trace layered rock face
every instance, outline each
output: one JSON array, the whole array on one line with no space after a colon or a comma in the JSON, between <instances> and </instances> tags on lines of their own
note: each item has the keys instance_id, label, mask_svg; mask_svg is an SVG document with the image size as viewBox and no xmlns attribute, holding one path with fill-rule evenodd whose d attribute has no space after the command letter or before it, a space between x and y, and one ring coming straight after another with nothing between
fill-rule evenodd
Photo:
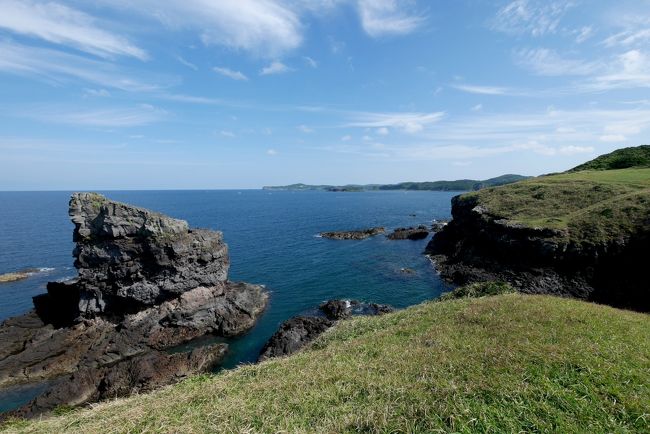
<instances>
[{"instance_id":1,"label":"layered rock face","mask_svg":"<svg viewBox=\"0 0 650 434\"><path fill-rule=\"evenodd\" d=\"M250 329L266 306L268 295L262 286L228 281L228 251L220 232L190 229L187 222L142 209L111 201L98 194L76 192L70 202L70 216L75 225L75 264L80 276L71 282L50 282L47 293L34 298L35 310L20 317L9 319L0 326L0 338L4 344L0 350L0 386L32 382L73 374L54 381L46 393L20 411L21 415L33 415L62 404L73 405L142 390L173 382L186 375L207 370L223 357L228 345L221 344L180 355L164 351L208 333L226 337L238 335Z\"/></svg>"},{"instance_id":2,"label":"layered rock face","mask_svg":"<svg viewBox=\"0 0 650 434\"><path fill-rule=\"evenodd\" d=\"M644 265L650 252L650 223L632 236L621 237L611 242L599 244L572 242L565 231L560 230L532 228L497 219L475 198L463 198L458 196L452 199L452 221L433 237L426 249L426 253L431 255L443 277L458 284L492 280L506 281L522 292L549 294L575 297L643 311L650 311L650 296L644 271Z\"/></svg>"}]
</instances>

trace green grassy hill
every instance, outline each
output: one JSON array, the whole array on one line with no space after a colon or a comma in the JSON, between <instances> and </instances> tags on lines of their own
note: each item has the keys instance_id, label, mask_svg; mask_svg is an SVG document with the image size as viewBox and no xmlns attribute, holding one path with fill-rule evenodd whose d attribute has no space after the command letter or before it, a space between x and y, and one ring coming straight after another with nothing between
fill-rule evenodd
<instances>
[{"instance_id":1,"label":"green grassy hill","mask_svg":"<svg viewBox=\"0 0 650 434\"><path fill-rule=\"evenodd\" d=\"M570 172L574 172L586 170L608 170L638 167L650 167L650 145L643 146L623 148L598 157L590 161L571 169Z\"/></svg>"},{"instance_id":2,"label":"green grassy hill","mask_svg":"<svg viewBox=\"0 0 650 434\"><path fill-rule=\"evenodd\" d=\"M62 432L93 433L126 432L310 432L409 432L414 433L457 432L461 433L494 432L628 433L650 432L650 316L563 298L503 294L490 297L453 299L427 303L386 316L346 320L324 334L310 349L292 356L209 376L196 377L151 394L99 404L90 409L77 410L41 420L14 422L4 427L7 432Z\"/></svg>"},{"instance_id":3,"label":"green grassy hill","mask_svg":"<svg viewBox=\"0 0 650 434\"><path fill-rule=\"evenodd\" d=\"M489 188L462 196L462 200L475 200L488 209L489 215L527 226L567 230L567 235L576 240L595 242L605 241L633 233L648 222L650 218L650 168L631 168L629 169L573 172L544 176L496 188Z\"/></svg>"}]
</instances>

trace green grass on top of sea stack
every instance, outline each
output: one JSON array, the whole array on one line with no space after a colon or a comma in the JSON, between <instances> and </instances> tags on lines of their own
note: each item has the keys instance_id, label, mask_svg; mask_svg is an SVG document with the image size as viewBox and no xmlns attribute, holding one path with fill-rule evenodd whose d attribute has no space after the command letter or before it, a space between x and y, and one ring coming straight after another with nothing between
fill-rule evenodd
<instances>
[{"instance_id":1,"label":"green grass on top of sea stack","mask_svg":"<svg viewBox=\"0 0 650 434\"><path fill-rule=\"evenodd\" d=\"M398 432L421 433L514 433L527 432L638 433L650 430L650 316L569 299L511 293L479 298L464 298L426 303L382 317L357 318L342 322L323 335L310 349L292 356L213 375L199 376L153 393L114 401L40 420L14 422L4 427L8 432L66 432L89 433L133 432L276 432L293 433Z\"/></svg>"},{"instance_id":2,"label":"green grass on top of sea stack","mask_svg":"<svg viewBox=\"0 0 650 434\"><path fill-rule=\"evenodd\" d=\"M488 209L489 214L497 218L531 227L559 229L567 230L567 234L573 241L600 242L632 235L650 221L650 168L630 168L628 169L573 172L543 176L500 187L490 188L461 196L465 198L478 198L479 202Z\"/></svg>"}]
</instances>

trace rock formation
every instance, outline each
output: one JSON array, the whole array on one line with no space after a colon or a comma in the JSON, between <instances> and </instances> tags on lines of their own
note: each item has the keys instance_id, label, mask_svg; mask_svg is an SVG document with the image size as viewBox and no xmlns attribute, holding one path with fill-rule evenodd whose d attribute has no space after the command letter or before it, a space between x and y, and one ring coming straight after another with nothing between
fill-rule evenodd
<instances>
[{"instance_id":1,"label":"rock formation","mask_svg":"<svg viewBox=\"0 0 650 434\"><path fill-rule=\"evenodd\" d=\"M424 239L429 236L430 231L428 227L423 225L417 227L401 228L397 228L386 237L391 240L419 240Z\"/></svg>"},{"instance_id":2,"label":"rock formation","mask_svg":"<svg viewBox=\"0 0 650 434\"><path fill-rule=\"evenodd\" d=\"M63 404L74 405L143 390L176 381L186 375L208 370L223 357L228 345L221 344L180 354L169 353L165 350L209 333L226 337L238 335L250 329L266 306L268 295L262 286L228 281L228 250L220 232L190 229L187 222L110 200L94 193L75 193L70 202L70 215L74 225L75 263L79 276L71 282L50 282L46 294L34 297L34 311L5 321L0 327L0 387L54 378L48 391L17 413L30 416Z\"/></svg>"},{"instance_id":3,"label":"rock formation","mask_svg":"<svg viewBox=\"0 0 650 434\"><path fill-rule=\"evenodd\" d=\"M429 242L426 251L432 258L442 277L460 285L476 282L496 280L507 282L520 291L527 293L539 293L575 297L645 311L650 310L650 298L644 268L650 244L650 224L640 228L633 237L622 237L606 244L573 243L562 230L527 227L492 217L488 209L474 197L457 197L452 198L452 221Z\"/></svg>"},{"instance_id":4,"label":"rock formation","mask_svg":"<svg viewBox=\"0 0 650 434\"><path fill-rule=\"evenodd\" d=\"M370 229L351 231L345 231L323 232L319 235L325 238L337 240L359 240L385 233L385 228L381 227L368 228Z\"/></svg>"},{"instance_id":5,"label":"rock formation","mask_svg":"<svg viewBox=\"0 0 650 434\"><path fill-rule=\"evenodd\" d=\"M263 361L270 358L289 355L298 351L314 340L325 331L335 325L336 321L346 319L354 315L380 315L395 311L391 306L373 303L364 303L354 300L330 300L320 305L319 309L325 317L321 316L300 316L294 317L282 323L277 331L267 342L261 351L258 361Z\"/></svg>"}]
</instances>

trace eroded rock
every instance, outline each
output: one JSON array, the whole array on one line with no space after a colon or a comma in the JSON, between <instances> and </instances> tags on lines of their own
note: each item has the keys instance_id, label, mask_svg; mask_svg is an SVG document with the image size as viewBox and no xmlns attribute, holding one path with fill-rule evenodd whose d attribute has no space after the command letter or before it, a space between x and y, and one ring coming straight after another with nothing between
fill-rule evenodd
<instances>
[{"instance_id":1,"label":"eroded rock","mask_svg":"<svg viewBox=\"0 0 650 434\"><path fill-rule=\"evenodd\" d=\"M70 202L70 216L75 225L75 265L80 275L70 282L50 282L45 293L34 298L35 310L19 317L8 319L0 325L0 387L56 378L45 394L23 408L21 414L34 415L62 404L74 405L148 389L173 382L185 375L208 369L222 357L227 345L209 350L169 355L165 350L207 334L229 337L243 333L250 329L266 306L268 295L262 286L228 281L228 250L220 232L190 229L186 222L143 209L112 201L93 193L75 193ZM135 376L128 381L127 374Z\"/></svg>"}]
</instances>

